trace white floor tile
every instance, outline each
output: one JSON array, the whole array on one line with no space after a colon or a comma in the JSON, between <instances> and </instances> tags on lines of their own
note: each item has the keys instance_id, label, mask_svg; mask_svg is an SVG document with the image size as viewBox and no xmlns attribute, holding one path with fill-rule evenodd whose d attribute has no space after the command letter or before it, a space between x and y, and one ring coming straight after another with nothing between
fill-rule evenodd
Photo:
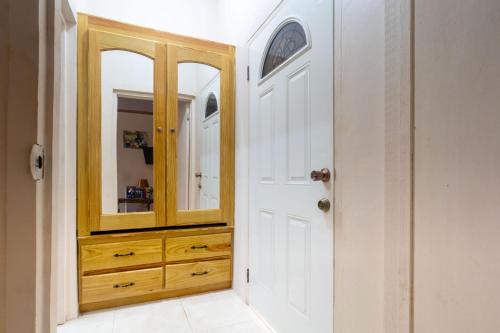
<instances>
[{"instance_id":1,"label":"white floor tile","mask_svg":"<svg viewBox=\"0 0 500 333\"><path fill-rule=\"evenodd\" d=\"M57 332L60 333L113 333L114 311L108 311L104 312L99 312L87 314L84 315L75 320L67 322L63 325L59 326Z\"/></svg>"},{"instance_id":2,"label":"white floor tile","mask_svg":"<svg viewBox=\"0 0 500 333\"><path fill-rule=\"evenodd\" d=\"M229 326L215 328L203 331L200 333L271 333L263 323L257 322L247 322Z\"/></svg>"},{"instance_id":3,"label":"white floor tile","mask_svg":"<svg viewBox=\"0 0 500 333\"><path fill-rule=\"evenodd\" d=\"M169 300L119 309L115 311L115 317L113 333L188 333L192 333L188 321L181 303L179 300Z\"/></svg>"},{"instance_id":4,"label":"white floor tile","mask_svg":"<svg viewBox=\"0 0 500 333\"><path fill-rule=\"evenodd\" d=\"M241 299L232 292L220 292L200 296L196 298L183 299L182 301L191 327L195 333L217 328L254 321L256 317Z\"/></svg>"},{"instance_id":5,"label":"white floor tile","mask_svg":"<svg viewBox=\"0 0 500 333\"><path fill-rule=\"evenodd\" d=\"M58 333L271 333L252 311L233 291L229 290L186 297L182 298L129 306L87 314L58 328Z\"/></svg>"}]
</instances>

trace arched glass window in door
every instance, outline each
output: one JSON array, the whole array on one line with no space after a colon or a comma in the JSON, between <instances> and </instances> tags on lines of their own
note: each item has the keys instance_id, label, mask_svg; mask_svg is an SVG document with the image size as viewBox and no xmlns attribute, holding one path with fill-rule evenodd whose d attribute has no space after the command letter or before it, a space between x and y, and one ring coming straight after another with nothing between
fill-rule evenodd
<instances>
[{"instance_id":1,"label":"arched glass window in door","mask_svg":"<svg viewBox=\"0 0 500 333\"><path fill-rule=\"evenodd\" d=\"M218 111L218 106L217 99L214 93L213 92L209 94L207 101L205 113L205 118L207 118L211 116L213 114Z\"/></svg>"},{"instance_id":2,"label":"arched glass window in door","mask_svg":"<svg viewBox=\"0 0 500 333\"><path fill-rule=\"evenodd\" d=\"M286 61L303 49L308 46L308 39L304 28L298 21L289 21L278 28L278 31L274 33L272 40L268 45L265 55L262 68L261 78L264 78Z\"/></svg>"}]
</instances>

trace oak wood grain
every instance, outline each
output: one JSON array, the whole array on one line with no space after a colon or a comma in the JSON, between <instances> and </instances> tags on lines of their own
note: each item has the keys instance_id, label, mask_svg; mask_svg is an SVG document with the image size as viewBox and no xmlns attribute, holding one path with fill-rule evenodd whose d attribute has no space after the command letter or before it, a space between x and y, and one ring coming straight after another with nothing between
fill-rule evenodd
<instances>
[{"instance_id":1,"label":"oak wood grain","mask_svg":"<svg viewBox=\"0 0 500 333\"><path fill-rule=\"evenodd\" d=\"M148 264L159 263L163 262L162 249L162 239L153 239L149 240L142 240L123 242L117 242L101 244L85 245L81 247L81 254L82 272L84 273L89 271Z\"/></svg>"},{"instance_id":2,"label":"oak wood grain","mask_svg":"<svg viewBox=\"0 0 500 333\"><path fill-rule=\"evenodd\" d=\"M82 277L82 303L89 303L108 300L116 298L128 297L150 293L156 291L161 290L162 286L162 276L163 272L162 268L154 268L150 269L124 272Z\"/></svg>"},{"instance_id":3,"label":"oak wood grain","mask_svg":"<svg viewBox=\"0 0 500 333\"><path fill-rule=\"evenodd\" d=\"M183 237L167 238L165 244L165 257L167 262L176 262L184 260L195 260L219 256L231 256L231 235L229 232L224 234L203 235Z\"/></svg>"}]
</instances>

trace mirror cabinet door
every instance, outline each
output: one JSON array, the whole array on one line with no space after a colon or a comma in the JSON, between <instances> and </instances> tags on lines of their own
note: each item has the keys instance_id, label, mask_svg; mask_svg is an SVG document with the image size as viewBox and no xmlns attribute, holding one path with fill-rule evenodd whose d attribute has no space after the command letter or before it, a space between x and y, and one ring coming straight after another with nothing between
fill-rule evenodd
<instances>
[{"instance_id":1,"label":"mirror cabinet door","mask_svg":"<svg viewBox=\"0 0 500 333\"><path fill-rule=\"evenodd\" d=\"M96 230L113 230L152 227L162 224L161 216L157 216L159 207L164 207L163 183L157 179L164 179L160 173L164 173L163 148L163 137L164 108L158 98L159 86L157 56L158 45L152 41L140 40L130 37L91 31L89 41L90 101L94 101L89 109L93 120L89 125L95 127L90 138L91 162L91 170L101 168L99 172L89 178L95 180L96 192L101 195L90 216L97 219L95 224Z\"/></svg>"},{"instance_id":2,"label":"mirror cabinet door","mask_svg":"<svg viewBox=\"0 0 500 333\"><path fill-rule=\"evenodd\" d=\"M169 63L168 67L169 77L168 106L169 114L168 127L173 129L168 138L167 151L176 151L176 158L171 160L174 165L167 170L167 187L169 187L167 199L168 225L186 225L224 223L231 224L232 220L228 213L231 209L227 204L232 201L232 184L234 180L234 155L228 153L233 149L234 141L232 108L230 108L233 90L226 88L232 86L228 80L230 63L224 56L204 51L168 45L168 55Z\"/></svg>"}]
</instances>

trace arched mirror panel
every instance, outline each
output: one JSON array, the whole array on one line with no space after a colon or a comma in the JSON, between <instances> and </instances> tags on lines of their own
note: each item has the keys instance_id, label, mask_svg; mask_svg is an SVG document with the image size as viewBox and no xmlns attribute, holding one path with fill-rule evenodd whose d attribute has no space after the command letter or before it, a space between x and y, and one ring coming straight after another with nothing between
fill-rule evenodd
<instances>
[{"instance_id":1,"label":"arched mirror panel","mask_svg":"<svg viewBox=\"0 0 500 333\"><path fill-rule=\"evenodd\" d=\"M154 124L153 111L154 61L148 57L132 52L117 50L101 52L101 163L102 213L107 214L153 211L154 207L153 146L153 128Z\"/></svg>"}]
</instances>

